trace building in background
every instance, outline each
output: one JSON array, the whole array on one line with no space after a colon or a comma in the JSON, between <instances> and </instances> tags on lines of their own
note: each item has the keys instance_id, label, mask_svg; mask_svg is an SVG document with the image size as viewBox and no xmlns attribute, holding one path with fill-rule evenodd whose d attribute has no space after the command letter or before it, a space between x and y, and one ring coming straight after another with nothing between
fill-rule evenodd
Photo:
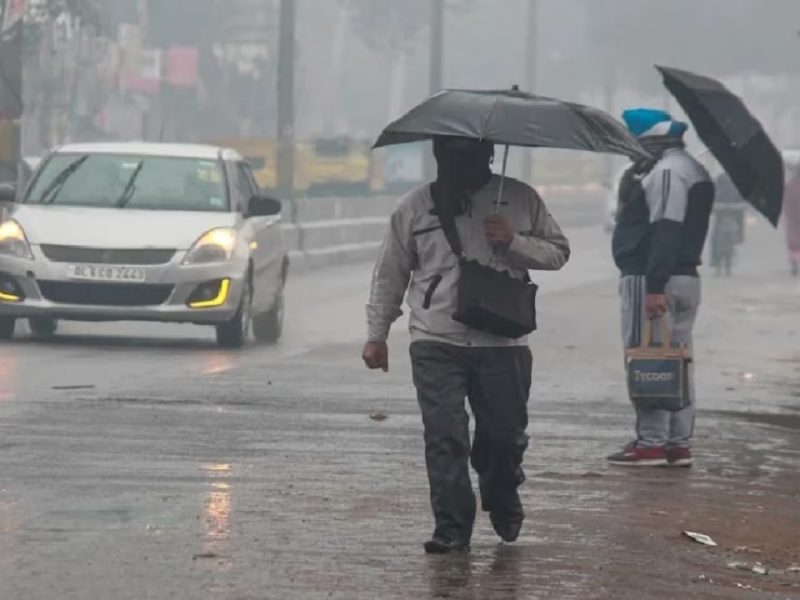
<instances>
[{"instance_id":1,"label":"building in background","mask_svg":"<svg viewBox=\"0 0 800 600\"><path fill-rule=\"evenodd\" d=\"M278 0L72 0L68 3L40 0L0 0L14 9L5 11L2 60L13 62L11 24L25 13L23 148L26 155L41 155L49 146L69 140L138 138L189 141L246 139L266 148L276 140ZM800 72L795 63L800 5L796 0L773 0L771 11L763 11L758 0L707 0L692 6L689 20L685 8L658 0L561 0L539 3L536 89L531 91L604 107L616 115L626 106L645 104L675 108L651 65L658 62L704 71L722 79L743 96L781 147L800 147L800 112L794 100L800 92ZM319 140L348 138L356 148L375 138L385 123L425 97L429 90L430 1L403 0L404 10L396 10L397 0L297 0L294 138L309 149ZM443 85L447 87L505 87L526 81L529 0L504 0L500 11L495 0L448 0L444 18ZM598 183L611 171L601 158L536 150L536 184ZM370 169L388 183L406 184L417 173L418 149L379 153ZM5 109L0 152L13 153L18 125ZM13 106L15 84L0 86L0 106ZM84 7L80 18L66 9L52 13L42 9L58 5ZM675 44L673 32L686 31L684 44ZM3 70L13 83L15 72L11 65ZM747 32L747 48L737 42ZM620 29L621 20L638 26ZM515 163L511 175L521 175ZM351 157L352 165L364 163Z\"/></svg>"}]
</instances>

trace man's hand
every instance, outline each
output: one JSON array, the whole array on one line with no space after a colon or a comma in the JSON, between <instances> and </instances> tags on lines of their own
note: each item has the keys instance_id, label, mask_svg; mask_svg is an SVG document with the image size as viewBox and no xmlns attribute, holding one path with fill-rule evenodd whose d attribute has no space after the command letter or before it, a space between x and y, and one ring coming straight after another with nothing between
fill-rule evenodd
<instances>
[{"instance_id":1,"label":"man's hand","mask_svg":"<svg viewBox=\"0 0 800 600\"><path fill-rule=\"evenodd\" d=\"M388 347L386 342L367 342L364 347L362 357L367 367L372 370L381 369L385 372L389 371L388 354Z\"/></svg>"},{"instance_id":2,"label":"man's hand","mask_svg":"<svg viewBox=\"0 0 800 600\"><path fill-rule=\"evenodd\" d=\"M664 316L668 311L668 305L666 296L663 294L647 294L645 300L645 308L648 318L652 320Z\"/></svg>"},{"instance_id":3,"label":"man's hand","mask_svg":"<svg viewBox=\"0 0 800 600\"><path fill-rule=\"evenodd\" d=\"M495 247L508 247L513 241L515 233L510 221L504 215L493 215L486 218L484 222L486 239Z\"/></svg>"}]
</instances>

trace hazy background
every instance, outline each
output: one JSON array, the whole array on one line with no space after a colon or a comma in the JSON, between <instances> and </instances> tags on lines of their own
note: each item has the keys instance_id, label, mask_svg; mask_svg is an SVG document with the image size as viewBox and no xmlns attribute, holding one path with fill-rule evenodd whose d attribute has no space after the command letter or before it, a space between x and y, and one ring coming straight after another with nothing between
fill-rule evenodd
<instances>
[{"instance_id":1,"label":"hazy background","mask_svg":"<svg viewBox=\"0 0 800 600\"><path fill-rule=\"evenodd\" d=\"M49 146L66 140L152 138L198 142L233 136L275 138L277 129L277 95L279 0L30 0L25 28L23 149L26 154L42 154ZM507 87L516 83L535 92L597 105L618 114L626 106L647 104L674 109L652 65L663 64L696 70L722 79L743 96L782 147L800 147L800 118L797 107L800 88L800 2L793 0L445 0L442 81L444 87ZM430 94L429 78L432 0L296 0L294 136L301 141L336 135L372 141L384 124Z\"/></svg>"}]
</instances>

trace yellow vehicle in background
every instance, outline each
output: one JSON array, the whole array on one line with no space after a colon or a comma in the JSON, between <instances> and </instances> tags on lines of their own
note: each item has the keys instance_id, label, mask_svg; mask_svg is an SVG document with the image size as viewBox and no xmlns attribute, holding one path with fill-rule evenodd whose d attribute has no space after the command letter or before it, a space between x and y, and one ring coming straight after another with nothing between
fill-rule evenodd
<instances>
[{"instance_id":1,"label":"yellow vehicle in background","mask_svg":"<svg viewBox=\"0 0 800 600\"><path fill-rule=\"evenodd\" d=\"M294 185L296 192L310 195L365 194L372 190L373 168L368 143L345 137L321 138L306 142L298 142L295 147L294 160L295 164ZM275 189L277 185L277 141L270 139L246 138L231 138L213 141L215 145L233 148L241 154L251 166L258 183L263 189Z\"/></svg>"},{"instance_id":2,"label":"yellow vehicle in background","mask_svg":"<svg viewBox=\"0 0 800 600\"><path fill-rule=\"evenodd\" d=\"M212 145L234 149L241 155L250 166L259 186L266 190L275 189L277 185L276 165L277 161L277 146L275 141L255 138L226 138L210 141Z\"/></svg>"}]
</instances>

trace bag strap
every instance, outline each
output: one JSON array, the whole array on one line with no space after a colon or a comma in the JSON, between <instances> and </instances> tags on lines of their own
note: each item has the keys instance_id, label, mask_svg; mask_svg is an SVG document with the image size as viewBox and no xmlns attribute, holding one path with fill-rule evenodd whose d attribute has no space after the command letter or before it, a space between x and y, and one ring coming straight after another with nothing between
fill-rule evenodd
<instances>
[{"instance_id":1,"label":"bag strap","mask_svg":"<svg viewBox=\"0 0 800 600\"><path fill-rule=\"evenodd\" d=\"M453 253L462 261L466 260L462 242L456 227L454 213L441 196L441 193L436 188L435 184L431 184L430 191L437 215L441 223L443 232Z\"/></svg>"}]
</instances>

